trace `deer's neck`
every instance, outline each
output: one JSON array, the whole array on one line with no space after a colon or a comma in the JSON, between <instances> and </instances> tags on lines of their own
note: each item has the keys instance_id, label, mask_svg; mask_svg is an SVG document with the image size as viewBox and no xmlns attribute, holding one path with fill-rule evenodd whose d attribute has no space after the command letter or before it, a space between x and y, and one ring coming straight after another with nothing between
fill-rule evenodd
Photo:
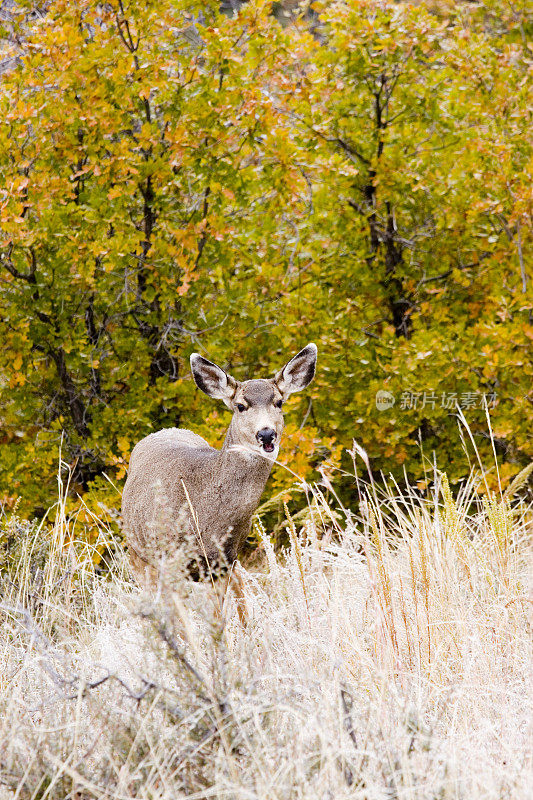
<instances>
[{"instance_id":1,"label":"deer's neck","mask_svg":"<svg viewBox=\"0 0 533 800\"><path fill-rule=\"evenodd\" d=\"M221 487L231 492L236 491L243 502L243 508L254 505L254 510L258 503L272 468L273 464L271 460L265 457L261 453L241 448L235 440L232 434L231 424L217 459L218 474Z\"/></svg>"}]
</instances>

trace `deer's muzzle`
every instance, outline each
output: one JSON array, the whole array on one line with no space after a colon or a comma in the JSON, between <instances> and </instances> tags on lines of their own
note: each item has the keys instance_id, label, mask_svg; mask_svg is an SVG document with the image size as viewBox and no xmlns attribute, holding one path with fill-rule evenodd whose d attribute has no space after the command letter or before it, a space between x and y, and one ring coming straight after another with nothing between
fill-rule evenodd
<instances>
[{"instance_id":1,"label":"deer's muzzle","mask_svg":"<svg viewBox=\"0 0 533 800\"><path fill-rule=\"evenodd\" d=\"M264 427L256 435L257 440L266 452L273 452L275 447L274 443L277 435L275 431L271 428Z\"/></svg>"}]
</instances>

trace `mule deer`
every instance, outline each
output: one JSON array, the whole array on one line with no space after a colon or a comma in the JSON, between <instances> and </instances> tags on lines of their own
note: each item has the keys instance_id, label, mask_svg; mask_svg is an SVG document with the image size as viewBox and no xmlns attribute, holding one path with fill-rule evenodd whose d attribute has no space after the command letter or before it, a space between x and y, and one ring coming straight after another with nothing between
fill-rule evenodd
<instances>
[{"instance_id":1,"label":"mule deer","mask_svg":"<svg viewBox=\"0 0 533 800\"><path fill-rule=\"evenodd\" d=\"M308 386L315 374L317 347L311 343L290 360L272 379L256 379L239 382L214 363L195 353L190 356L192 372L197 387L213 398L222 400L234 412L221 450L214 449L199 435L184 429L170 428L148 435L133 448L122 500L122 512L133 571L142 579L152 582L163 560L169 564L185 551L189 575L198 578L235 561L250 530L252 518L279 450L280 437L284 426L282 405L289 395Z\"/></svg>"}]
</instances>

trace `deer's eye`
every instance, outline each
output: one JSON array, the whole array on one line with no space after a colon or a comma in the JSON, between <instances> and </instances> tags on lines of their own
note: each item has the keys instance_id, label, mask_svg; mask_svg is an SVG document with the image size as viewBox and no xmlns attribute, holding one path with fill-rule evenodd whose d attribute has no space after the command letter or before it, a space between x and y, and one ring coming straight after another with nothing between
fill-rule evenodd
<instances>
[{"instance_id":1,"label":"deer's eye","mask_svg":"<svg viewBox=\"0 0 533 800\"><path fill-rule=\"evenodd\" d=\"M283 402L282 400L278 400L275 404L276 407L281 409L283 404Z\"/></svg>"},{"instance_id":2,"label":"deer's eye","mask_svg":"<svg viewBox=\"0 0 533 800\"><path fill-rule=\"evenodd\" d=\"M246 406L240 403L237 403L237 408L239 412L243 412L246 410Z\"/></svg>"}]
</instances>

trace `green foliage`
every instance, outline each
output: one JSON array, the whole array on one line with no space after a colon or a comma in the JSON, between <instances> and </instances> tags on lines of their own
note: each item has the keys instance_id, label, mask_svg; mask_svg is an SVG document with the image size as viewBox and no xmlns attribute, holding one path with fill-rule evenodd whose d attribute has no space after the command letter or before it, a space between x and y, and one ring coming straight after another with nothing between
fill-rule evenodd
<instances>
[{"instance_id":1,"label":"green foliage","mask_svg":"<svg viewBox=\"0 0 533 800\"><path fill-rule=\"evenodd\" d=\"M8 516L0 516L0 581L7 576L10 580L14 580L28 548L28 541L32 541L34 545L31 549L31 559L33 571L42 569L45 560L41 545L45 537L41 536L37 539L38 528L35 521L30 522L17 516L16 509Z\"/></svg>"},{"instance_id":2,"label":"green foliage","mask_svg":"<svg viewBox=\"0 0 533 800\"><path fill-rule=\"evenodd\" d=\"M477 409L466 412L480 438L487 431L480 396L496 394L493 423L502 454L515 470L521 451L531 447L531 283L523 277L526 243L531 237L531 148L527 77L531 62L527 49L484 31L462 18L441 20L418 7L353 2L323 7L327 46L303 35L301 46L311 56L299 58L301 69L292 107L305 151L312 154L316 189L313 214L303 236L315 314L332 319L322 397L334 385L336 403L329 406L331 424L344 442L353 434L385 470L404 461L410 471L416 470L419 434L427 452L439 450L455 481L466 469L459 457L455 415L440 404L452 394L475 393ZM377 390L385 389L396 395L396 407L380 413L373 404ZM398 401L406 390L418 396L417 408L400 409Z\"/></svg>"},{"instance_id":3,"label":"green foliage","mask_svg":"<svg viewBox=\"0 0 533 800\"><path fill-rule=\"evenodd\" d=\"M244 378L268 373L310 339L319 346L320 370L309 395L291 402L285 460L301 476L329 453L334 463L355 436L368 451L374 467L420 474L419 440L428 456L436 449L453 483L468 471L460 453L453 393L460 402L470 393L477 408L464 409L484 458L490 446L481 395L495 396L491 417L504 479L519 471L531 449L533 293L526 271L531 244L531 47L525 2L509 8L496 0L473 10L447 3L434 9L360 0L316 6L320 19L281 28L265 2L251 2L229 18L213 4L197 8L177 0L137 3L56 0L19 40L20 63L2 82L0 145L0 330L5 352L1 373L0 491L8 502L20 495L32 509L52 502L58 447L74 470L73 490L105 496L104 472L120 482L133 444L152 430L169 425L190 426L216 443L228 418L194 390L187 368L188 353L197 348ZM380 412L374 400L379 389L395 394L395 407ZM272 484L275 492L287 485L291 475L280 470ZM416 408L406 406L404 391L417 394Z\"/></svg>"}]
</instances>

